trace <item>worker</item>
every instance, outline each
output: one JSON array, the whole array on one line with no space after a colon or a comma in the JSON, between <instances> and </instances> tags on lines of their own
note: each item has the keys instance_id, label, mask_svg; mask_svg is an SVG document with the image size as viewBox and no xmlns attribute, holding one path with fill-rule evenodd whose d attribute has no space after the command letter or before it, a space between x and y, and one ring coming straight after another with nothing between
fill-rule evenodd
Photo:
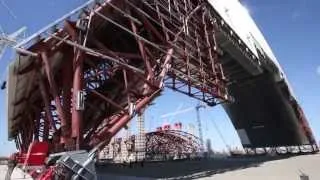
<instances>
[{"instance_id":1,"label":"worker","mask_svg":"<svg viewBox=\"0 0 320 180\"><path fill-rule=\"evenodd\" d=\"M7 89L6 88L6 86L7 82L5 81L3 81L1 85L1 90Z\"/></svg>"}]
</instances>

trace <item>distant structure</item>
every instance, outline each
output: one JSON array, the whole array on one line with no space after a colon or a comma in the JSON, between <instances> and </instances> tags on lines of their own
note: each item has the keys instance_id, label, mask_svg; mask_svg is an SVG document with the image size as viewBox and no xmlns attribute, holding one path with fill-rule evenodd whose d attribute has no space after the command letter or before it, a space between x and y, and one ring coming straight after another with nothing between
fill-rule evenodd
<instances>
[{"instance_id":1,"label":"distant structure","mask_svg":"<svg viewBox=\"0 0 320 180\"><path fill-rule=\"evenodd\" d=\"M201 108L205 108L208 106L203 103L199 102L195 107L191 107L187 108L174 112L165 114L160 117L164 118L169 117L173 117L179 114L181 114L189 112L193 110L197 111L196 112L196 122L197 126L198 134L197 134L200 139L202 152L204 152L204 144L203 135L202 124L200 116L200 110ZM190 133L193 134L194 134L194 132Z\"/></svg>"},{"instance_id":2,"label":"distant structure","mask_svg":"<svg viewBox=\"0 0 320 180\"><path fill-rule=\"evenodd\" d=\"M138 133L136 137L135 144L135 150L137 161L144 161L146 157L146 142L145 125L145 120L144 111L143 111L139 113L137 119L137 123Z\"/></svg>"},{"instance_id":3,"label":"distant structure","mask_svg":"<svg viewBox=\"0 0 320 180\"><path fill-rule=\"evenodd\" d=\"M213 154L212 144L211 143L211 139L207 139L206 142L206 150L209 156Z\"/></svg>"},{"instance_id":4,"label":"distant structure","mask_svg":"<svg viewBox=\"0 0 320 180\"><path fill-rule=\"evenodd\" d=\"M7 34L3 31L1 27L0 28L0 61L7 47L12 47L16 45L19 41L20 40L24 38L25 34L25 33L27 29L26 27L23 27L19 29L15 32L11 34Z\"/></svg>"},{"instance_id":5,"label":"distant structure","mask_svg":"<svg viewBox=\"0 0 320 180\"><path fill-rule=\"evenodd\" d=\"M25 33L27 28L25 27L23 27L19 29L15 32L11 34L6 34L0 25L0 61L2 57L5 51L5 50L8 46L11 47L15 46L18 42L20 40L25 37ZM11 16L15 19L17 19L17 17L7 4L2 0L0 0L0 4L7 10L10 15Z\"/></svg>"},{"instance_id":6,"label":"distant structure","mask_svg":"<svg viewBox=\"0 0 320 180\"><path fill-rule=\"evenodd\" d=\"M203 137L202 124L200 116L200 110L201 108L205 108L206 106L204 104L200 103L195 107L197 117L196 120L197 118L198 131L201 144L201 150L203 154L204 150L204 142Z\"/></svg>"},{"instance_id":7,"label":"distant structure","mask_svg":"<svg viewBox=\"0 0 320 180\"><path fill-rule=\"evenodd\" d=\"M182 159L195 158L201 156L202 154L200 139L197 137L181 130L182 128L182 123L174 123L173 125L167 124L161 127L158 127L155 132L150 132L143 134L138 133L137 135L133 135L127 138L113 138L109 144L98 154L101 161L106 160L117 163L128 162L151 161L171 160L178 159ZM144 141L139 140L139 136L146 138L145 139L144 144L140 143Z\"/></svg>"}]
</instances>

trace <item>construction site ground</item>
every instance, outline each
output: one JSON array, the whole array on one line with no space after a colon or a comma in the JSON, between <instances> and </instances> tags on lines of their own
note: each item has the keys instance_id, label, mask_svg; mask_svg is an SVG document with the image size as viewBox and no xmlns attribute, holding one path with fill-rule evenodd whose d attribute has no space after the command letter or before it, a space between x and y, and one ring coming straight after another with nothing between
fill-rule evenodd
<instances>
[{"instance_id":1,"label":"construction site ground","mask_svg":"<svg viewBox=\"0 0 320 180\"><path fill-rule=\"evenodd\" d=\"M144 163L142 167L141 164L124 165L116 164L101 164L97 165L97 170L98 180L110 179L115 180L120 179L135 180L158 179L199 179L203 180L207 179L228 180L258 180L301 180L301 174L303 173L309 177L309 180L320 180L320 154L315 154L313 155L287 156L275 157L255 157L218 159L183 161L172 161L164 162ZM16 169L13 174L12 180L21 179L30 179L28 175L24 176L22 170ZM6 165L0 165L0 180L4 179L6 170Z\"/></svg>"},{"instance_id":2,"label":"construction site ground","mask_svg":"<svg viewBox=\"0 0 320 180\"><path fill-rule=\"evenodd\" d=\"M254 157L238 158L216 159L192 161L161 162L155 163L145 163L142 168L139 164L132 165L132 167L117 165L101 165L96 168L100 174L99 179L105 179L109 178L114 179L130 179L134 180L147 179L199 179L203 180L207 179L228 180L294 180L300 180L300 177L303 173L309 177L309 180L320 180L320 154L315 154L313 155L287 156L275 157Z\"/></svg>"}]
</instances>

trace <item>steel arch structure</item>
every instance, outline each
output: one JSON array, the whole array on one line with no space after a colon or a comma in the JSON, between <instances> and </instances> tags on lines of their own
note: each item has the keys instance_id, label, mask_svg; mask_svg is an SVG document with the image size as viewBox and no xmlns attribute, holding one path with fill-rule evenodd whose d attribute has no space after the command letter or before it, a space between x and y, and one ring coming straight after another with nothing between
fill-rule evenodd
<instances>
[{"instance_id":1,"label":"steel arch structure","mask_svg":"<svg viewBox=\"0 0 320 180\"><path fill-rule=\"evenodd\" d=\"M189 133L183 131L177 130L167 130L163 131L159 131L151 132L146 134L146 160L165 160L177 158L178 159L185 158L189 158L192 156L196 156L200 152L201 144L199 138Z\"/></svg>"},{"instance_id":2,"label":"steel arch structure","mask_svg":"<svg viewBox=\"0 0 320 180\"><path fill-rule=\"evenodd\" d=\"M34 142L48 142L50 153L82 149L93 150L101 148L138 113L148 106L160 93L166 87L202 101L212 106L222 103L238 133L244 148L290 146L309 144L317 149L314 137L301 108L296 100L280 67L266 46L261 45L252 35L252 42L247 42L239 30L227 23L225 17L213 1L201 0L91 0L17 45L17 59L9 66L8 93L8 135L11 140L15 140L18 149L23 153L32 152Z\"/></svg>"},{"instance_id":3,"label":"steel arch structure","mask_svg":"<svg viewBox=\"0 0 320 180\"><path fill-rule=\"evenodd\" d=\"M195 157L199 156L201 146L199 138L191 134L184 131L178 130L163 130L159 131L149 132L144 135L146 140L145 145L143 150L145 154L143 160L146 161L160 161L174 159L183 159ZM133 162L137 161L137 153L141 151L136 145L136 135L133 135L127 138L116 138L107 145L100 153L100 159L113 159L114 162L125 162L128 161ZM122 148L125 148L125 153L123 154ZM119 161L118 158L121 157Z\"/></svg>"},{"instance_id":4,"label":"steel arch structure","mask_svg":"<svg viewBox=\"0 0 320 180\"><path fill-rule=\"evenodd\" d=\"M155 98L162 90L166 86L213 105L226 101L230 99L226 89L226 81L222 69L218 46L214 35L216 27L214 14L207 3L199 1L189 2L182 13L181 1L168 11L163 5L149 1L105 1L101 4L96 4L89 9L83 9L79 19L75 21L63 19L62 24L56 24L51 32L47 30L39 34L35 44L28 45L29 41L24 42L16 47L20 54L15 62L10 66L9 93L9 101L14 103L9 108L9 137L15 139L19 148L25 151L32 141L54 139L54 144L60 151L76 149L86 146L93 147L103 141L107 142L116 133L137 113ZM169 21L168 17L180 11L180 17L172 16L173 20ZM184 23L182 19L188 20L188 26ZM22 44L29 49L21 49Z\"/></svg>"}]
</instances>

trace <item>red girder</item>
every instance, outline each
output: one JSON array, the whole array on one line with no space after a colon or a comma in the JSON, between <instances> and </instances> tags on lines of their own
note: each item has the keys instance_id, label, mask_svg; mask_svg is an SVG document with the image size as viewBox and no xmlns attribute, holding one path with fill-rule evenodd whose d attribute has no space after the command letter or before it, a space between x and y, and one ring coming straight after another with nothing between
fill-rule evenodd
<instances>
[{"instance_id":1,"label":"red girder","mask_svg":"<svg viewBox=\"0 0 320 180\"><path fill-rule=\"evenodd\" d=\"M19 49L23 53L18 57L32 63L22 69L19 76L27 75L34 73L36 77L33 81L31 97L26 97L20 114L31 118L36 125L28 128L33 129L32 135L25 136L27 130L21 127L15 128L12 134L20 148L29 144L34 140L45 141L49 138L54 140L53 145L61 148L51 148L59 151L86 148L101 147L106 143L138 113L142 110L158 96L165 86L186 94L212 105L225 101L229 99L226 89L226 83L223 73L215 36L218 25L214 23L215 18L214 13L210 13L210 5L202 1L191 1L175 0L171 2L170 9L168 2L157 0L138 1L134 0L111 0L92 7L91 11L85 11L77 21L67 20L53 33L48 32L44 33L47 38L42 38L25 50ZM35 104L33 109L27 111L26 108L31 104ZM78 108L82 104L86 104L84 109ZM23 123L28 121L21 121L20 115L16 118ZM28 76L24 76L26 81L30 80ZM159 138L161 132L154 134Z\"/></svg>"}]
</instances>

